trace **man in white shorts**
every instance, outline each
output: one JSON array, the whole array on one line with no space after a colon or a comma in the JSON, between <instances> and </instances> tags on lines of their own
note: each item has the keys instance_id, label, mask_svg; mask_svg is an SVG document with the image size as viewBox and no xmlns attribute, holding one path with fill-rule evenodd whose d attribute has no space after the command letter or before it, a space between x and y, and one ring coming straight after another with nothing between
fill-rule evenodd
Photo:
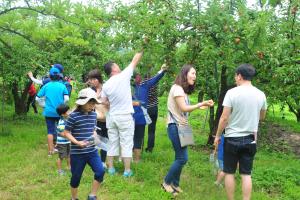
<instances>
[{"instance_id":1,"label":"man in white shorts","mask_svg":"<svg viewBox=\"0 0 300 200\"><path fill-rule=\"evenodd\" d=\"M104 71L110 78L104 83L101 96L104 103L108 101L110 105L109 112L106 118L106 124L108 131L109 142L108 147L107 155L108 173L112 175L115 174L115 169L113 166L113 160L115 156L119 156L121 146L121 156L123 160L125 169L123 175L125 177L129 177L133 175L132 171L130 167L132 156L133 143L134 127L134 122L132 114L134 113L132 102L132 98L130 82L133 72L140 60L142 56L143 52L138 52L140 53L136 53L128 67L121 71L119 66L115 63L111 61L104 65Z\"/></svg>"}]
</instances>

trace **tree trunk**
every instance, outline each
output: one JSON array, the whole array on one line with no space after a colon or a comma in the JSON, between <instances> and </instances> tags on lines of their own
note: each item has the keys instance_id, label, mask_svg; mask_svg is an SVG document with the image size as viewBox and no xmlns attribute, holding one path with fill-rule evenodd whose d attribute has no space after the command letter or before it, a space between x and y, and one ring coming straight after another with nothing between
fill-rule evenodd
<instances>
[{"instance_id":1,"label":"tree trunk","mask_svg":"<svg viewBox=\"0 0 300 200\"><path fill-rule=\"evenodd\" d=\"M212 145L214 141L214 134L216 133L221 115L223 110L223 108L222 104L227 91L234 86L228 86L227 81L227 75L226 70L227 72L227 67L223 65L221 69L221 79L220 83L221 83L220 89L220 93L218 97L218 101L216 114L213 117L211 114L210 123L210 134L207 141L207 144ZM210 111L214 113L214 109L212 107Z\"/></svg>"},{"instance_id":2,"label":"tree trunk","mask_svg":"<svg viewBox=\"0 0 300 200\"><path fill-rule=\"evenodd\" d=\"M19 87L17 82L14 82L12 85L12 92L14 100L15 110L15 114L18 116L23 116L27 114L27 106L26 102L28 94L28 91L30 86L32 82L27 83L23 91L21 92L19 92Z\"/></svg>"},{"instance_id":3,"label":"tree trunk","mask_svg":"<svg viewBox=\"0 0 300 200\"><path fill-rule=\"evenodd\" d=\"M202 102L204 97L204 91L203 90L199 90L198 95L197 99L198 97L198 102Z\"/></svg>"},{"instance_id":4,"label":"tree trunk","mask_svg":"<svg viewBox=\"0 0 300 200\"><path fill-rule=\"evenodd\" d=\"M298 109L292 106L294 105L288 101L286 101L287 104L289 108L289 111L293 113L296 117L297 118L297 122L300 122L300 109ZM296 105L299 106L299 101L297 100L295 100Z\"/></svg>"}]
</instances>

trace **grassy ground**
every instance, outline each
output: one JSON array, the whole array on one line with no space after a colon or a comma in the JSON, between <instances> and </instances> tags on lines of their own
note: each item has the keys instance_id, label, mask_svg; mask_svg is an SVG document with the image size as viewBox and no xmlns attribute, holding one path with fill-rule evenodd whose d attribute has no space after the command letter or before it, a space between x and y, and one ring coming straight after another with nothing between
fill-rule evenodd
<instances>
[{"instance_id":1,"label":"grassy ground","mask_svg":"<svg viewBox=\"0 0 300 200\"><path fill-rule=\"evenodd\" d=\"M46 138L44 120L41 116L35 116L32 112L26 120L13 120L9 115L14 112L11 107L7 106L5 113L6 121L4 125L8 135L0 137L0 200L7 200L11 199L22 200L32 200L41 199L54 200L69 199L70 195L69 186L70 174L63 176L58 176L55 162L58 156L48 158L47 153ZM134 177L127 179L122 177L123 165L117 162L116 167L119 172L116 176L105 175L105 180L98 194L101 200L113 200L124 199L128 200L153 199L171 199L171 196L163 191L160 186L165 175L173 160L174 156L170 141L167 138L164 114L166 113L163 105L166 105L163 97L161 103L160 116L158 122L156 144L153 154L143 153L143 161L139 164L133 164ZM255 161L253 173L253 199L300 199L300 161L290 154L285 154L259 149ZM197 146L189 150L189 160L183 171L181 179L181 183L184 193L179 195L176 199L206 199L217 200L226 198L224 189L215 187L213 183L215 178L212 171L212 167L209 162L209 150L205 145L207 137L208 124L203 131L203 126L205 111L197 111L191 114L192 122L197 143ZM79 199L85 199L90 190L91 183L93 176L89 167L86 167L81 182L79 190ZM236 193L236 199L241 199L241 191L238 185ZM298 124L291 121L295 127L299 128ZM237 184L240 185L240 179L238 178Z\"/></svg>"}]
</instances>

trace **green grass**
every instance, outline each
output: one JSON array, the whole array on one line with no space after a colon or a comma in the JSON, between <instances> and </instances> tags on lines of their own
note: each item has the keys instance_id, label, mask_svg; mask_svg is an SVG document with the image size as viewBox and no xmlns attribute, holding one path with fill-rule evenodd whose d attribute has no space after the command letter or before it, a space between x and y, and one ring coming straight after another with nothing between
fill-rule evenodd
<instances>
[{"instance_id":1,"label":"green grass","mask_svg":"<svg viewBox=\"0 0 300 200\"><path fill-rule=\"evenodd\" d=\"M69 188L70 174L62 177L57 174L56 165L57 154L49 159L47 155L46 136L46 129L43 117L39 115L34 115L31 111L27 119L23 120L15 120L10 116L13 111L12 106L7 106L5 114L6 120L4 125L6 130L10 130L10 134L0 137L0 200L30 200L43 199L52 200L70 199L70 193ZM156 146L153 154L143 153L143 161L139 164L133 164L134 177L128 179L122 178L123 164L116 163L118 174L114 176L105 175L104 182L97 195L103 200L113 200L124 199L128 200L153 199L171 199L171 196L163 191L160 186L173 160L174 154L170 142L167 137L165 120L166 108L166 98L161 98L159 118L157 128ZM260 199L264 200L271 199L300 199L300 161L292 155L270 152L264 149L259 149L255 161L253 173L253 191L252 199ZM183 171L181 178L181 183L184 193L179 195L176 199L209 199L213 200L226 199L225 193L224 189L216 188L213 184L215 178L212 172L212 167L209 162L209 155L210 151L205 146L208 133L208 123L203 130L205 115L205 110L199 110L191 114L192 124L197 142L197 146L189 150L189 160ZM90 190L93 175L89 167L86 167L81 182L79 189L79 199L85 199ZM240 179L237 177L236 199L241 199ZM291 121L296 128L300 126L296 123Z\"/></svg>"}]
</instances>

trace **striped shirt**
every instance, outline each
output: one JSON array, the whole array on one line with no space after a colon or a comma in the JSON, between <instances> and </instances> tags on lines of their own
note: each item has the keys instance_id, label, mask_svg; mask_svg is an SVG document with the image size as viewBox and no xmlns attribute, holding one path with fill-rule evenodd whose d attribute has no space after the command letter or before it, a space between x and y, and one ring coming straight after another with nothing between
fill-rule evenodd
<instances>
[{"instance_id":1,"label":"striped shirt","mask_svg":"<svg viewBox=\"0 0 300 200\"><path fill-rule=\"evenodd\" d=\"M69 144L70 142L69 140L61 136L60 137L60 133L64 131L65 127L65 120L62 118L61 118L58 123L56 131L57 133L57 144Z\"/></svg>"},{"instance_id":2,"label":"striped shirt","mask_svg":"<svg viewBox=\"0 0 300 200\"><path fill-rule=\"evenodd\" d=\"M158 94L157 89L158 83L155 84L155 85L151 87L148 93L148 103L147 108L149 108L154 107L158 105L158 96L157 98Z\"/></svg>"},{"instance_id":3,"label":"striped shirt","mask_svg":"<svg viewBox=\"0 0 300 200\"><path fill-rule=\"evenodd\" d=\"M71 113L67 121L66 122L65 130L70 131L72 135L75 139L79 141L88 140L93 134L96 124L97 121L95 112L90 112L87 114L78 111L74 111L76 112ZM97 150L94 145L88 146L83 148L73 143L71 143L71 155L74 154L82 154L89 153L93 152Z\"/></svg>"},{"instance_id":4,"label":"striped shirt","mask_svg":"<svg viewBox=\"0 0 300 200\"><path fill-rule=\"evenodd\" d=\"M158 104L158 93L157 89L158 89L159 80L164 76L165 72L166 71L161 71L163 72L159 72L156 76L149 78L145 78L144 82L143 80L141 84L141 85L148 81L148 80L158 78L157 82L151 86L149 92L148 90L148 95L147 97L148 101L146 107L147 109L153 107L157 106Z\"/></svg>"}]
</instances>

